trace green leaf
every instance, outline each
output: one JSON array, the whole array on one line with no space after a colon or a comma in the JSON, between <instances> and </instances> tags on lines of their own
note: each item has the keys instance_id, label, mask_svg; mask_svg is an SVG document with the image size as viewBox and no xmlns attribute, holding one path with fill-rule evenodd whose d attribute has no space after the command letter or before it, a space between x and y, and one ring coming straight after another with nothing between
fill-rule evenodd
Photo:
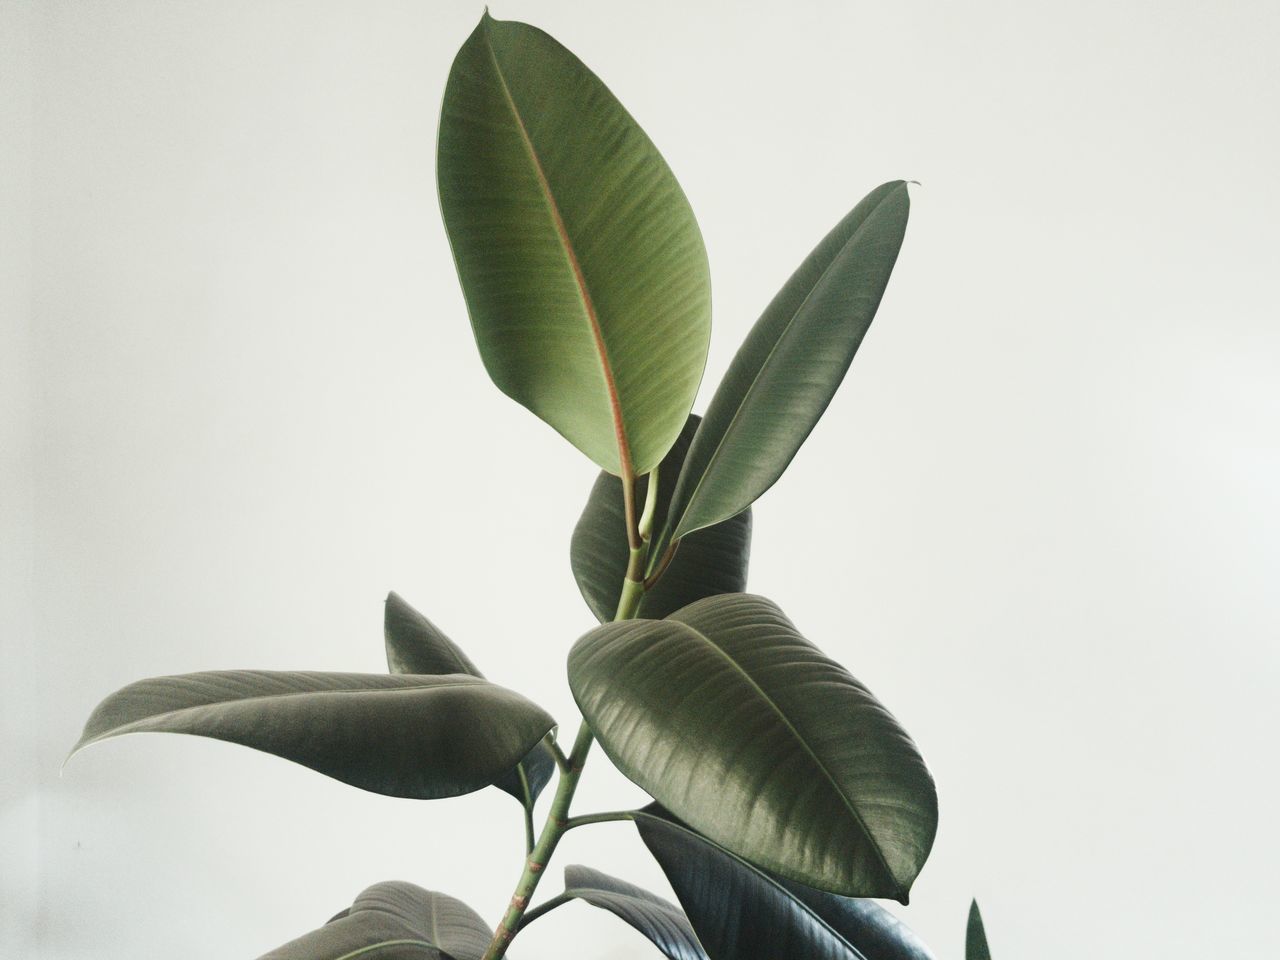
<instances>
[{"instance_id":1,"label":"green leaf","mask_svg":"<svg viewBox=\"0 0 1280 960\"><path fill-rule=\"evenodd\" d=\"M385 882L374 885L360 894L349 909L343 911L327 924L264 955L260 960L353 960L358 956L383 960L481 960L492 937L492 932L479 915L461 901L405 882Z\"/></svg>"},{"instance_id":2,"label":"green leaf","mask_svg":"<svg viewBox=\"0 0 1280 960\"><path fill-rule=\"evenodd\" d=\"M688 825L752 863L800 883L849 896L891 897L906 902L911 885L928 856L937 827L937 800L932 778L907 733L866 687L804 639L776 605L757 595L729 594L702 599L661 621L637 620L600 625L580 639L569 655L569 681L577 703L608 756L622 772Z\"/></svg>"},{"instance_id":3,"label":"green leaf","mask_svg":"<svg viewBox=\"0 0 1280 960\"><path fill-rule=\"evenodd\" d=\"M966 960L991 960L984 925L978 905L975 898L971 903L968 919L966 938Z\"/></svg>"},{"instance_id":4,"label":"green leaf","mask_svg":"<svg viewBox=\"0 0 1280 960\"><path fill-rule=\"evenodd\" d=\"M867 960L809 907L791 895L776 879L670 818L659 808L652 806L632 814L640 836L665 873L710 960L776 960L782 956L810 960Z\"/></svg>"},{"instance_id":5,"label":"green leaf","mask_svg":"<svg viewBox=\"0 0 1280 960\"><path fill-rule=\"evenodd\" d=\"M637 615L658 620L698 599L720 593L741 592L746 588L752 524L750 507L741 514L686 537L665 573L643 598ZM629 557L621 480L603 471L597 479L571 539L571 564L578 587L592 612L602 623L613 619ZM659 482L653 529L660 530L664 527L674 485L701 418L691 414L682 433L658 469ZM637 481L636 499L642 503L648 488L648 477Z\"/></svg>"},{"instance_id":6,"label":"green leaf","mask_svg":"<svg viewBox=\"0 0 1280 960\"><path fill-rule=\"evenodd\" d=\"M868 960L935 960L935 956L907 925L876 901L870 899L843 897L778 878L778 882L794 897L808 907L861 953Z\"/></svg>"},{"instance_id":7,"label":"green leaf","mask_svg":"<svg viewBox=\"0 0 1280 960\"><path fill-rule=\"evenodd\" d=\"M131 684L105 699L93 712L73 753L100 740L136 732L186 733L235 743L277 755L359 788L391 796L421 799L451 797L481 789L512 769L555 724L545 711L516 693L480 679L457 674L437 676L299 672L218 671L148 679Z\"/></svg>"},{"instance_id":8,"label":"green leaf","mask_svg":"<svg viewBox=\"0 0 1280 960\"><path fill-rule=\"evenodd\" d=\"M582 865L566 866L564 896L582 900L598 908L611 912L649 939L670 960L707 960L686 916L679 907L637 886Z\"/></svg>"},{"instance_id":9,"label":"green leaf","mask_svg":"<svg viewBox=\"0 0 1280 960\"><path fill-rule=\"evenodd\" d=\"M483 678L483 674L458 646L430 621L395 593L391 592L387 597L384 618L384 636L388 666L391 673L429 675L460 673ZM555 760L546 743L539 742L516 767L502 774L493 785L508 793L524 806L531 809L554 772Z\"/></svg>"},{"instance_id":10,"label":"green leaf","mask_svg":"<svg viewBox=\"0 0 1280 960\"><path fill-rule=\"evenodd\" d=\"M684 425L703 372L710 333L710 274L701 235L686 197L653 143L607 88L582 62L547 34L526 24L494 20L486 14L454 60L445 93L438 142L438 185L443 216L481 356L494 384L556 429L604 470L616 475L644 475L662 459Z\"/></svg>"},{"instance_id":11,"label":"green leaf","mask_svg":"<svg viewBox=\"0 0 1280 960\"><path fill-rule=\"evenodd\" d=\"M843 378L877 310L904 237L909 208L907 184L897 180L875 189L822 240L765 310L736 355L708 407L678 481L671 510L672 536L677 539L739 513L776 482L822 415Z\"/></svg>"}]
</instances>

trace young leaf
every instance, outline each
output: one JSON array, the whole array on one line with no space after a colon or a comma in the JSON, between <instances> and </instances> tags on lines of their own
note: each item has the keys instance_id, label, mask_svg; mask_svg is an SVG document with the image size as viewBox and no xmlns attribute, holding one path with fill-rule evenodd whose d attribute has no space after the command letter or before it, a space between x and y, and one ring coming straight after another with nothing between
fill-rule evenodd
<instances>
[{"instance_id":1,"label":"young leaf","mask_svg":"<svg viewBox=\"0 0 1280 960\"><path fill-rule=\"evenodd\" d=\"M872 191L816 247L766 309L739 350L710 403L679 478L671 509L671 537L678 538L737 514L775 484L825 410L843 378L877 310L904 237L909 208L907 183L895 180Z\"/></svg>"},{"instance_id":2,"label":"young leaf","mask_svg":"<svg viewBox=\"0 0 1280 960\"><path fill-rule=\"evenodd\" d=\"M686 537L665 573L643 597L637 616L659 619L698 599L720 593L741 592L746 588L752 523L750 507L738 515ZM603 623L613 619L629 557L622 494L622 482L604 471L596 480L571 539L571 567L580 590L593 614ZM701 418L691 414L682 433L658 469L658 491L652 529L663 529L674 485ZM637 485L636 498L643 503L650 480L641 477Z\"/></svg>"},{"instance_id":3,"label":"young leaf","mask_svg":"<svg viewBox=\"0 0 1280 960\"><path fill-rule=\"evenodd\" d=\"M976 899L971 902L966 933L966 960L991 960L984 925Z\"/></svg>"},{"instance_id":4,"label":"young leaf","mask_svg":"<svg viewBox=\"0 0 1280 960\"><path fill-rule=\"evenodd\" d=\"M460 673L482 678L483 674L457 645L429 620L392 591L387 597L384 618L384 638L389 669L392 673L430 675ZM526 808L531 809L554 771L556 761L545 743L540 742L515 768L507 771L492 784L512 796Z\"/></svg>"},{"instance_id":5,"label":"young leaf","mask_svg":"<svg viewBox=\"0 0 1280 960\"><path fill-rule=\"evenodd\" d=\"M569 680L575 699L608 756L626 776L699 832L756 865L809 886L849 896L891 897L906 903L910 887L927 858L937 827L937 802L933 780L909 736L867 688L801 636L777 606L760 596L728 594L703 599L660 621L626 621L599 626L580 639L569 655Z\"/></svg>"},{"instance_id":6,"label":"young leaf","mask_svg":"<svg viewBox=\"0 0 1280 960\"><path fill-rule=\"evenodd\" d=\"M677 906L639 887L584 866L570 864L565 871L565 896L580 899L596 907L613 913L647 938L670 960L706 960L706 955L699 944L686 916Z\"/></svg>"},{"instance_id":7,"label":"young leaf","mask_svg":"<svg viewBox=\"0 0 1280 960\"><path fill-rule=\"evenodd\" d=\"M442 212L481 356L494 384L556 429L603 469L615 475L642 475L658 464L681 431L703 373L710 331L709 269L701 235L685 195L653 143L602 82L571 53L544 32L521 23L494 20L486 14L456 56L445 91L438 142L438 180Z\"/></svg>"},{"instance_id":8,"label":"young leaf","mask_svg":"<svg viewBox=\"0 0 1280 960\"><path fill-rule=\"evenodd\" d=\"M456 899L403 882L383 882L368 888L358 896L351 907L337 915L329 923L266 954L259 960L342 960L365 955L378 960L482 960L493 932L471 908Z\"/></svg>"},{"instance_id":9,"label":"young leaf","mask_svg":"<svg viewBox=\"0 0 1280 960\"><path fill-rule=\"evenodd\" d=\"M545 711L516 693L477 678L457 674L437 676L299 672L218 671L148 679L131 684L105 699L93 712L73 753L100 740L136 732L184 733L218 739L274 754L364 790L396 797L431 799L456 796L488 786L522 760L555 724Z\"/></svg>"}]
</instances>

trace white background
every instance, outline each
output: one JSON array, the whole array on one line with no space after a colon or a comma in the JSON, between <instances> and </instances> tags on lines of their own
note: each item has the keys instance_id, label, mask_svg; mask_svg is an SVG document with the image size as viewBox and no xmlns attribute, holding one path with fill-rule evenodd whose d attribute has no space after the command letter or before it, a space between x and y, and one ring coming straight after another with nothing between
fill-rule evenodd
<instances>
[{"instance_id":1,"label":"white background","mask_svg":"<svg viewBox=\"0 0 1280 960\"><path fill-rule=\"evenodd\" d=\"M751 321L811 246L866 190L891 177L919 179L907 241L881 312L837 400L782 482L759 503L751 583L877 692L917 738L939 781L942 817L937 844L905 914L941 957L959 958L969 896L982 901L996 958L1275 956L1280 823L1275 815L1280 545L1280 327L1277 308L1279 16L1274 2L579 4L529 1L493 7L546 28L601 74L659 144L691 197L711 251L717 323L701 408ZM522 834L515 804L495 790L432 805L369 796L265 755L188 737L135 737L96 747L57 769L101 696L141 676L229 667L382 670L381 598L394 587L450 632L494 679L524 690L576 728L561 663L590 619L567 570L567 537L595 471L579 454L487 382L473 344L438 213L433 156L438 106L452 56L482 12L477 2L3 2L0 407L3 430L3 831L0 954L35 958L252 957L329 917L369 882L400 877L455 894L496 920L515 880ZM543 920L518 942L517 957L617 960L654 954L628 927L578 904ZM561 855L662 888L628 826L576 830ZM596 756L578 809L615 808L639 797Z\"/></svg>"}]
</instances>

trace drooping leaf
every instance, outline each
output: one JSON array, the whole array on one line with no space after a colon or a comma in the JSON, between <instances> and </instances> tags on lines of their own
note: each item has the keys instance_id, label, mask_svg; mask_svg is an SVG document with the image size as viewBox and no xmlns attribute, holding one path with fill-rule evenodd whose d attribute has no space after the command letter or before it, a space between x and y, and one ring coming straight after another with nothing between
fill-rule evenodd
<instances>
[{"instance_id":1,"label":"drooping leaf","mask_svg":"<svg viewBox=\"0 0 1280 960\"><path fill-rule=\"evenodd\" d=\"M678 906L639 887L585 866L571 865L565 869L565 894L615 914L647 938L670 960L706 960L706 955L699 944L687 918Z\"/></svg>"},{"instance_id":2,"label":"drooping leaf","mask_svg":"<svg viewBox=\"0 0 1280 960\"><path fill-rule=\"evenodd\" d=\"M445 92L438 143L438 179L442 212L484 366L498 387L548 423L605 470L616 475L645 474L661 460L682 429L703 373L710 331L709 270L701 235L686 198L656 147L603 83L576 57L544 32L522 23L493 20L487 14L456 56Z\"/></svg>"},{"instance_id":3,"label":"drooping leaf","mask_svg":"<svg viewBox=\"0 0 1280 960\"><path fill-rule=\"evenodd\" d=\"M488 786L522 760L555 724L546 712L518 694L478 678L456 674L436 676L300 672L220 671L154 678L133 683L105 699L93 712L74 751L101 740L135 732L187 733L240 744L288 759L361 789L396 797L431 799L461 795Z\"/></svg>"},{"instance_id":4,"label":"drooping leaf","mask_svg":"<svg viewBox=\"0 0 1280 960\"><path fill-rule=\"evenodd\" d=\"M877 310L904 237L909 208L907 184L897 180L873 190L816 247L766 309L739 350L710 403L679 478L670 512L672 536L676 539L737 514L776 482L822 415L843 378Z\"/></svg>"},{"instance_id":5,"label":"drooping leaf","mask_svg":"<svg viewBox=\"0 0 1280 960\"><path fill-rule=\"evenodd\" d=\"M600 625L580 639L569 654L569 680L575 699L606 753L620 770L680 819L734 853L763 868L806 885L847 896L907 898L910 887L927 857L936 831L937 803L933 780L909 735L864 685L802 637L773 602L748 594L727 594L703 599L661 621L637 620Z\"/></svg>"},{"instance_id":6,"label":"drooping leaf","mask_svg":"<svg viewBox=\"0 0 1280 960\"><path fill-rule=\"evenodd\" d=\"M968 919L966 935L966 960L991 960L991 956L986 938L984 925L978 905L975 898L971 903Z\"/></svg>"},{"instance_id":7,"label":"drooping leaf","mask_svg":"<svg viewBox=\"0 0 1280 960\"><path fill-rule=\"evenodd\" d=\"M384 618L384 635L388 666L391 673L429 675L460 673L482 678L483 674L458 646L451 641L443 632L396 593L392 591L387 597ZM506 792L527 808L531 808L554 772L555 760L547 746L540 741L519 764L496 779L493 785Z\"/></svg>"},{"instance_id":8,"label":"drooping leaf","mask_svg":"<svg viewBox=\"0 0 1280 960\"><path fill-rule=\"evenodd\" d=\"M643 597L637 616L659 619L700 598L721 593L742 592L746 586L752 524L750 507L742 513L686 537L665 573ZM592 612L602 623L613 619L629 557L621 480L603 471L597 479L571 539L571 564L578 587ZM660 530L664 527L674 486L700 418L691 414L682 433L658 469L658 490L653 529ZM636 499L643 504L649 480L642 477L637 483Z\"/></svg>"},{"instance_id":9,"label":"drooping leaf","mask_svg":"<svg viewBox=\"0 0 1280 960\"><path fill-rule=\"evenodd\" d=\"M768 874L666 816L663 810L652 806L632 814L640 836L665 873L710 960L775 960L782 957L810 960L865 960L864 956L815 913Z\"/></svg>"},{"instance_id":10,"label":"drooping leaf","mask_svg":"<svg viewBox=\"0 0 1280 960\"><path fill-rule=\"evenodd\" d=\"M383 882L368 888L358 896L351 907L335 916L329 923L266 954L259 960L349 960L357 956L383 960L481 960L492 937L492 932L479 915L459 900L403 882Z\"/></svg>"}]
</instances>

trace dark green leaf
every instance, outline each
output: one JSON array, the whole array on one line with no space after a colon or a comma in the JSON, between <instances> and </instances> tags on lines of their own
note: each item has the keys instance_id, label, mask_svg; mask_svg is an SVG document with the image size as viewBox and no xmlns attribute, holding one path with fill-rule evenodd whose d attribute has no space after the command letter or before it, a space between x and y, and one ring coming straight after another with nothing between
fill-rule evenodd
<instances>
[{"instance_id":1,"label":"dark green leaf","mask_svg":"<svg viewBox=\"0 0 1280 960\"><path fill-rule=\"evenodd\" d=\"M910 886L927 858L936 831L937 803L933 780L909 736L867 688L801 636L777 606L760 596L728 593L698 601L662 621L638 620L600 625L580 639L569 655L569 681L578 704L609 758L627 776L694 829L755 864L800 883L849 896L891 897L906 902Z\"/></svg>"},{"instance_id":2,"label":"dark green leaf","mask_svg":"<svg viewBox=\"0 0 1280 960\"><path fill-rule=\"evenodd\" d=\"M370 887L358 896L352 906L339 914L327 924L264 955L260 960L348 960L357 956L391 960L482 960L493 933L477 913L457 899L403 882L384 882Z\"/></svg>"},{"instance_id":3,"label":"dark green leaf","mask_svg":"<svg viewBox=\"0 0 1280 960\"><path fill-rule=\"evenodd\" d=\"M806 905L795 898L772 877L681 824L673 821L655 806L633 814L641 838L664 871L710 960L777 960L781 958L803 958L807 960L862 960L866 959Z\"/></svg>"},{"instance_id":4,"label":"dark green leaf","mask_svg":"<svg viewBox=\"0 0 1280 960\"><path fill-rule=\"evenodd\" d=\"M457 674L437 676L299 672L219 671L148 679L129 685L104 700L92 714L74 751L104 739L136 732L186 733L232 742L281 756L356 787L391 796L424 799L458 796L487 786L522 760L555 724L547 713L518 694L478 678Z\"/></svg>"},{"instance_id":5,"label":"dark green leaf","mask_svg":"<svg viewBox=\"0 0 1280 960\"><path fill-rule=\"evenodd\" d=\"M384 634L388 666L392 673L429 675L459 673L483 678L483 674L457 645L429 620L392 591L387 597L384 620ZM553 773L556 761L547 746L540 741L516 768L506 771L493 784L516 798L522 805L531 808Z\"/></svg>"},{"instance_id":6,"label":"dark green leaf","mask_svg":"<svg viewBox=\"0 0 1280 960\"><path fill-rule=\"evenodd\" d=\"M658 620L698 599L720 593L741 592L746 586L752 524L750 507L739 515L684 538L674 559L656 585L645 594L637 615ZM595 616L603 623L614 617L629 556L621 480L603 471L596 480L571 540L571 563L580 591ZM674 486L700 418L691 414L683 432L659 468L659 483L653 530L664 528ZM647 493L648 478L638 480L636 497L642 503Z\"/></svg>"},{"instance_id":7,"label":"dark green leaf","mask_svg":"<svg viewBox=\"0 0 1280 960\"><path fill-rule=\"evenodd\" d=\"M598 77L553 38L529 25L492 19L486 14L455 59L445 92L438 143L438 179L442 211L477 342L488 372L499 388L547 422L604 469L616 475L647 473L662 459L682 429L702 376L710 333L710 274L700 232L685 196L655 146Z\"/></svg>"},{"instance_id":8,"label":"dark green leaf","mask_svg":"<svg viewBox=\"0 0 1280 960\"><path fill-rule=\"evenodd\" d=\"M807 906L869 960L935 960L934 955L909 927L883 906L871 899L843 897L779 878L779 883L793 896Z\"/></svg>"},{"instance_id":9,"label":"dark green leaf","mask_svg":"<svg viewBox=\"0 0 1280 960\"><path fill-rule=\"evenodd\" d=\"M991 960L984 925L976 899L971 902L968 920L966 938L966 960Z\"/></svg>"},{"instance_id":10,"label":"dark green leaf","mask_svg":"<svg viewBox=\"0 0 1280 960\"><path fill-rule=\"evenodd\" d=\"M705 960L706 955L700 946L686 916L677 906L639 887L584 866L570 864L565 871L565 894L613 913L645 936L670 960Z\"/></svg>"},{"instance_id":11,"label":"dark green leaf","mask_svg":"<svg viewBox=\"0 0 1280 960\"><path fill-rule=\"evenodd\" d=\"M866 197L817 246L766 309L739 350L710 403L679 478L671 510L672 534L676 539L739 513L776 482L822 415L843 378L877 310L904 237L909 208L907 184L899 180L881 186Z\"/></svg>"}]
</instances>

